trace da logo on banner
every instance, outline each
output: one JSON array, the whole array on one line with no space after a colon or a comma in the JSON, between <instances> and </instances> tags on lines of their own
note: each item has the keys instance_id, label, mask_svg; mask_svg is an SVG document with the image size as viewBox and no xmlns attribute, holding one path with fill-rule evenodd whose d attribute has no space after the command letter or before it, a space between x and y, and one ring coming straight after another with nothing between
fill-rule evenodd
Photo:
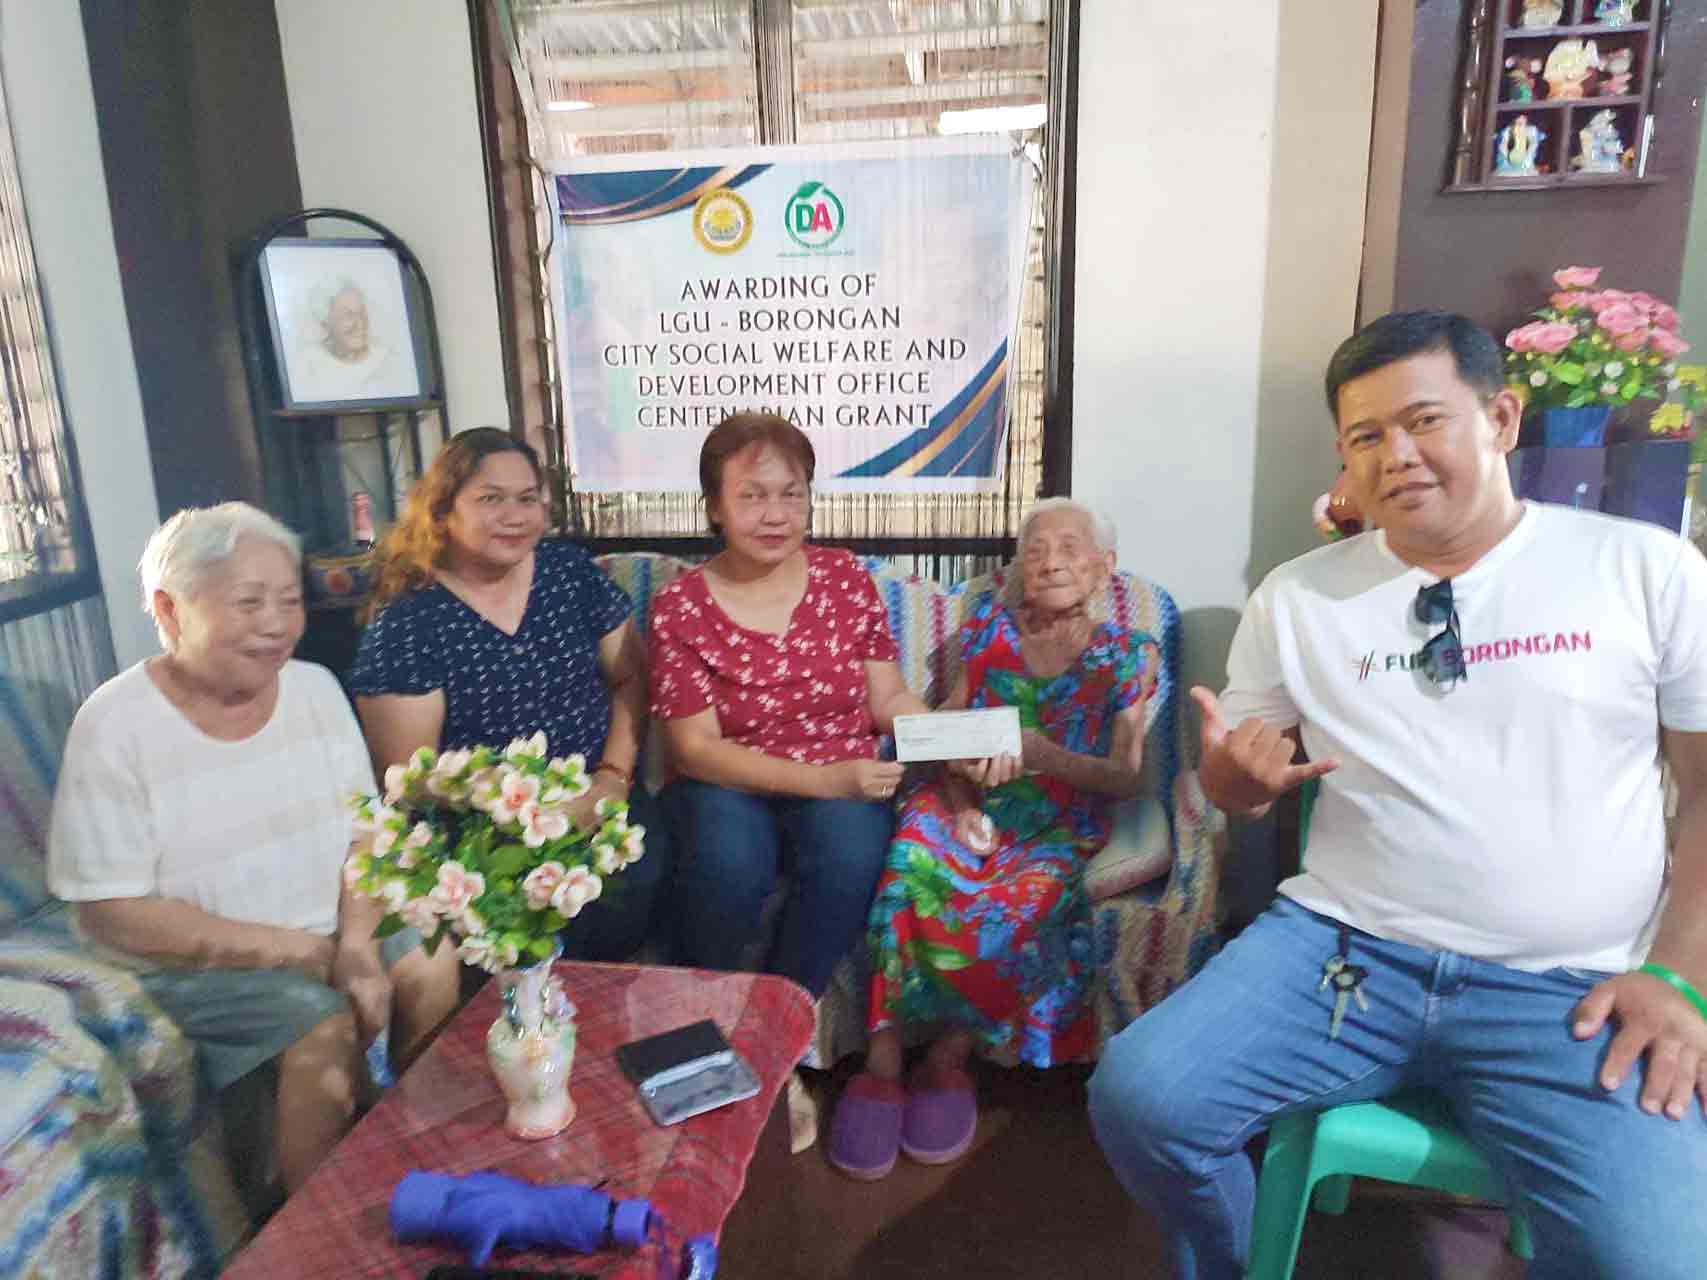
<instances>
[{"instance_id":1,"label":"da logo on banner","mask_svg":"<svg viewBox=\"0 0 1707 1280\"><path fill-rule=\"evenodd\" d=\"M753 219L750 208L742 197L732 190L720 188L706 193L695 204L692 221L693 234L702 247L716 254L732 254L744 247L752 235Z\"/></svg>"},{"instance_id":2,"label":"da logo on banner","mask_svg":"<svg viewBox=\"0 0 1707 1280\"><path fill-rule=\"evenodd\" d=\"M789 200L785 210L785 228L793 241L805 249L822 249L832 243L841 233L845 224L845 211L839 198L825 185L815 180L802 185Z\"/></svg>"}]
</instances>

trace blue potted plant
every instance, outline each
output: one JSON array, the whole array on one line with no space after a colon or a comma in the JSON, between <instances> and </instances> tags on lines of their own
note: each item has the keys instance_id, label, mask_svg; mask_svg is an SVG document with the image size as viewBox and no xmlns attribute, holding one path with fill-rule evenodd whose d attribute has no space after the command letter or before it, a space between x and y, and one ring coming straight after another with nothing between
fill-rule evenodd
<instances>
[{"instance_id":1,"label":"blue potted plant","mask_svg":"<svg viewBox=\"0 0 1707 1280\"><path fill-rule=\"evenodd\" d=\"M1510 332L1505 339L1507 376L1541 415L1542 443L1550 447L1599 447L1605 445L1607 426L1613 412L1641 398L1661 402L1677 372L1677 358L1690 348L1679 336L1677 310L1647 293L1596 288L1601 268L1572 266L1554 272L1555 291L1532 322Z\"/></svg>"}]
</instances>

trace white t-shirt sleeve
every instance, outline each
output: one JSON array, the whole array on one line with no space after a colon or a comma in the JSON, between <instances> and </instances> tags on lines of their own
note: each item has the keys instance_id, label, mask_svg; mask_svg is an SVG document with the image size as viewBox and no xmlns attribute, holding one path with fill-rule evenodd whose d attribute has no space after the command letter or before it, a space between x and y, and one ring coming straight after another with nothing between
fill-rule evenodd
<instances>
[{"instance_id":1,"label":"white t-shirt sleeve","mask_svg":"<svg viewBox=\"0 0 1707 1280\"><path fill-rule=\"evenodd\" d=\"M1234 637L1228 659L1228 683L1220 698L1223 718L1231 728L1252 715L1284 730L1300 724L1300 713L1285 684L1278 638L1274 621L1273 579L1264 582L1248 602Z\"/></svg>"},{"instance_id":2,"label":"white t-shirt sleeve","mask_svg":"<svg viewBox=\"0 0 1707 1280\"><path fill-rule=\"evenodd\" d=\"M364 735L349 703L335 677L323 667L304 663L304 667L311 675L312 703L322 738L332 752L334 775L346 796L357 793L370 794L378 790Z\"/></svg>"},{"instance_id":3,"label":"white t-shirt sleeve","mask_svg":"<svg viewBox=\"0 0 1707 1280\"><path fill-rule=\"evenodd\" d=\"M80 715L69 733L54 798L49 841L48 884L55 896L72 902L148 896L158 891L159 848L142 780L127 759L128 735L117 732L111 717Z\"/></svg>"},{"instance_id":4,"label":"white t-shirt sleeve","mask_svg":"<svg viewBox=\"0 0 1707 1280\"><path fill-rule=\"evenodd\" d=\"M1707 560L1693 544L1684 541L1673 568L1659 595L1656 642L1660 657L1658 679L1658 707L1661 726L1682 732L1707 732Z\"/></svg>"}]
</instances>

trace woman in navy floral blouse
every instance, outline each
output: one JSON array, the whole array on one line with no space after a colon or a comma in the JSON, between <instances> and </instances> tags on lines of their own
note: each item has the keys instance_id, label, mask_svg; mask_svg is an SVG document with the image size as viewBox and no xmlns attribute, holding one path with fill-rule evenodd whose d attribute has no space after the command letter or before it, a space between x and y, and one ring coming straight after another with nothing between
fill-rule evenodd
<instances>
[{"instance_id":1,"label":"woman in navy floral blouse","mask_svg":"<svg viewBox=\"0 0 1707 1280\"><path fill-rule=\"evenodd\" d=\"M646 937L651 906L671 862L665 824L634 772L645 723L647 678L628 596L598 569L584 550L562 540L541 541L546 525L540 464L533 448L494 427L462 431L442 450L411 493L401 519L380 547L371 618L349 679L378 774L424 745L445 750L487 745L501 749L513 739L544 731L552 755L582 754L593 771L592 788L571 815L580 826L603 796L629 801L631 820L647 827L646 855L564 932L565 952L575 958L614 959L629 956Z\"/></svg>"}]
</instances>

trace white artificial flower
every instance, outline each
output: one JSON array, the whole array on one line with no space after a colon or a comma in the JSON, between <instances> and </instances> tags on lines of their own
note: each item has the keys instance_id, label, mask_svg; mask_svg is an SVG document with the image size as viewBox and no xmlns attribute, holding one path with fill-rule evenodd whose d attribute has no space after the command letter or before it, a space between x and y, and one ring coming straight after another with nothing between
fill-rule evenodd
<instances>
[{"instance_id":1,"label":"white artificial flower","mask_svg":"<svg viewBox=\"0 0 1707 1280\"><path fill-rule=\"evenodd\" d=\"M1616 395L1618 391L1618 387L1616 383L1608 381L1601 383L1599 389L1602 394L1610 397Z\"/></svg>"},{"instance_id":2,"label":"white artificial flower","mask_svg":"<svg viewBox=\"0 0 1707 1280\"><path fill-rule=\"evenodd\" d=\"M485 935L465 937L457 946L457 954L464 962L478 967L489 973L496 973L507 966L503 959L503 946L496 940Z\"/></svg>"},{"instance_id":3,"label":"white artificial flower","mask_svg":"<svg viewBox=\"0 0 1707 1280\"><path fill-rule=\"evenodd\" d=\"M1529 381L1532 386L1539 387L1546 385L1549 379L1548 373L1544 370L1537 369L1529 375Z\"/></svg>"},{"instance_id":4,"label":"white artificial flower","mask_svg":"<svg viewBox=\"0 0 1707 1280\"><path fill-rule=\"evenodd\" d=\"M608 844L599 844L594 846L594 865L599 874L607 876L614 874L623 867L623 856L615 846Z\"/></svg>"},{"instance_id":5,"label":"white artificial flower","mask_svg":"<svg viewBox=\"0 0 1707 1280\"><path fill-rule=\"evenodd\" d=\"M1604 371L1608 378L1618 378L1624 371L1624 364L1620 361L1614 360L1606 363L1604 367ZM1591 366L1590 373L1594 372Z\"/></svg>"},{"instance_id":6,"label":"white artificial flower","mask_svg":"<svg viewBox=\"0 0 1707 1280\"><path fill-rule=\"evenodd\" d=\"M378 899L384 906L387 913L396 914L400 913L410 900L407 887L402 881L395 879L388 879L380 887Z\"/></svg>"},{"instance_id":7,"label":"white artificial flower","mask_svg":"<svg viewBox=\"0 0 1707 1280\"><path fill-rule=\"evenodd\" d=\"M530 737L525 738L519 737L511 741L504 751L504 758L513 762L531 758L544 758L547 750L547 739L542 731L537 731Z\"/></svg>"}]
</instances>

